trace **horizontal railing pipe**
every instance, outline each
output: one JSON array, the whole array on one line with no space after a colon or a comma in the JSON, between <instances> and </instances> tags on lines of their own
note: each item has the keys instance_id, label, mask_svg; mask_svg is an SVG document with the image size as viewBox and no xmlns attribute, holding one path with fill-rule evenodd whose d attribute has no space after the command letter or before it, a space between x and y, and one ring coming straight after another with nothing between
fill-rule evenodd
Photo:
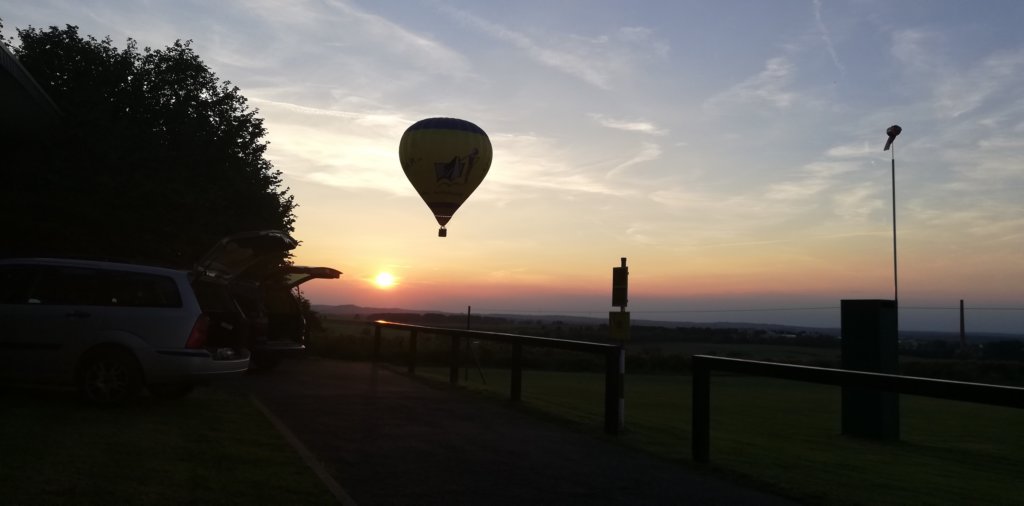
<instances>
[{"instance_id":1,"label":"horizontal railing pipe","mask_svg":"<svg viewBox=\"0 0 1024 506\"><path fill-rule=\"evenodd\" d=\"M424 334L441 335L451 337L449 365L449 381L453 384L457 383L460 364L460 340L483 340L511 344L513 351L510 386L510 400L517 401L521 399L522 371L522 346L528 346L596 354L605 357L605 391L604 422L605 432L614 435L619 433L623 424L623 414L624 410L623 393L625 356L623 347L619 345L521 335L504 333L416 325L378 320L372 323L375 327L374 336L374 361L379 360L381 329L386 328L409 331L411 342L408 348L410 353L407 363L410 372L414 370L416 348L415 341L417 335Z\"/></svg>"},{"instance_id":2,"label":"horizontal railing pipe","mask_svg":"<svg viewBox=\"0 0 1024 506\"><path fill-rule=\"evenodd\" d=\"M560 339L494 332L426 326L393 322L379 320L372 323L376 326L387 328L406 330L417 330L422 333L436 334L462 338L486 340L511 344L518 342L528 346L532 346L590 353L604 353L609 349L618 348L618 345L592 342Z\"/></svg>"},{"instance_id":3,"label":"horizontal railing pipe","mask_svg":"<svg viewBox=\"0 0 1024 506\"><path fill-rule=\"evenodd\" d=\"M694 355L692 359L693 382L692 441L692 455L695 461L704 462L709 461L710 431L710 374L712 370L839 386L868 388L882 391L1015 408L1024 408L1024 388L895 375L869 372L785 364L701 355Z\"/></svg>"}]
</instances>

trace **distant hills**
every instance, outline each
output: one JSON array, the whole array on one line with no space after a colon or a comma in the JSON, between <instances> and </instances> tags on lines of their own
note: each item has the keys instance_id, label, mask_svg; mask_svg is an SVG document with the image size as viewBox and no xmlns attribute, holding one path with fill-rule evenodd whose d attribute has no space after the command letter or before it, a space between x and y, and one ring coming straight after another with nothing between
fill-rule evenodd
<instances>
[{"instance_id":1,"label":"distant hills","mask_svg":"<svg viewBox=\"0 0 1024 506\"><path fill-rule=\"evenodd\" d=\"M819 334L840 337L840 328L816 327L761 323L735 322L700 322L633 319L631 323L635 326L642 326L675 328L680 327L709 328L758 329L779 333L799 334L804 333ZM351 304L339 305L319 305L314 304L311 309L322 314L349 317L383 314L441 314L446 315L465 314L447 311L427 310L413 310L401 308L383 308L365 307ZM503 318L514 321L525 320L547 322L560 322L584 325L594 325L607 324L607 318L566 315L545 315L493 313L474 313L474 316L497 318ZM901 338L915 340L930 340L959 341L959 334L954 332L901 330L900 334ZM975 342L981 341L1024 340L1024 334L969 332L968 339Z\"/></svg>"},{"instance_id":2,"label":"distant hills","mask_svg":"<svg viewBox=\"0 0 1024 506\"><path fill-rule=\"evenodd\" d=\"M375 314L392 313L427 314L425 313L454 314L454 313L439 311L417 310L412 310L397 308L380 308L364 307L350 304L340 305L323 305L313 304L310 308L319 313L343 316L368 315Z\"/></svg>"}]
</instances>

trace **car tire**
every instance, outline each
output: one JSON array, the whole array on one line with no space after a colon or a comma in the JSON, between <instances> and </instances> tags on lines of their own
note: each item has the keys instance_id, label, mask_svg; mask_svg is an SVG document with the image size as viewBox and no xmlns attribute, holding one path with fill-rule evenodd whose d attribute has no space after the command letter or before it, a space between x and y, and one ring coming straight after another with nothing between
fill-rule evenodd
<instances>
[{"instance_id":1,"label":"car tire","mask_svg":"<svg viewBox=\"0 0 1024 506\"><path fill-rule=\"evenodd\" d=\"M193 391L195 385L184 383L172 383L170 384L165 383L161 384L151 384L146 386L153 397L164 400L172 400L179 399L184 397Z\"/></svg>"},{"instance_id":2,"label":"car tire","mask_svg":"<svg viewBox=\"0 0 1024 506\"><path fill-rule=\"evenodd\" d=\"M85 400L93 404L107 406L121 405L134 398L140 393L142 386L142 371L135 357L125 350L111 349L103 349L88 353L81 361L77 377L79 389Z\"/></svg>"}]
</instances>

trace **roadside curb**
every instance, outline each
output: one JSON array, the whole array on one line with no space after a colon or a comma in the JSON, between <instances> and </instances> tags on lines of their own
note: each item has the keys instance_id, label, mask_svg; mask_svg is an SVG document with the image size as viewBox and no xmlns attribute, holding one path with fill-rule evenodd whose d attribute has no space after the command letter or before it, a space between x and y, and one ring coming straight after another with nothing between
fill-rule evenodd
<instances>
[{"instance_id":1,"label":"roadside curb","mask_svg":"<svg viewBox=\"0 0 1024 506\"><path fill-rule=\"evenodd\" d=\"M359 506L349 495L334 479L327 471L321 463L284 424L281 420L274 415L268 408L253 395L248 394L250 401L262 412L278 431L300 456L306 464L324 484L342 506Z\"/></svg>"}]
</instances>

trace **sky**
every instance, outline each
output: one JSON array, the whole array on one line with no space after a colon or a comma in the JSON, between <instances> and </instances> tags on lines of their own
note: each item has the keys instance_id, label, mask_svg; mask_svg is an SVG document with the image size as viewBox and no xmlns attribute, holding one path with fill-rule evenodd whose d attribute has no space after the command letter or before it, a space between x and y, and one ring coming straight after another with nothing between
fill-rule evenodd
<instances>
[{"instance_id":1,"label":"sky","mask_svg":"<svg viewBox=\"0 0 1024 506\"><path fill-rule=\"evenodd\" d=\"M6 36L25 26L78 25L81 33L158 47L186 39L219 77L238 86L266 123L269 157L298 202L295 263L338 267L342 280L308 282L303 291L315 303L483 313L537 313L603 316L610 308L611 270L626 256L630 271L629 307L634 319L759 322L838 327L840 299L894 299L893 212L895 208L901 329L958 331L958 301L965 300L967 331L1024 332L1024 29L1024 2L927 0L575 1L256 0L252 1L0 0ZM406 179L397 156L403 131L419 119L439 116L469 119L487 132L495 152L488 176L448 224L448 238L439 238L433 216ZM902 126L893 151L883 151L887 126ZM373 281L385 271L395 284L383 289Z\"/></svg>"}]
</instances>

